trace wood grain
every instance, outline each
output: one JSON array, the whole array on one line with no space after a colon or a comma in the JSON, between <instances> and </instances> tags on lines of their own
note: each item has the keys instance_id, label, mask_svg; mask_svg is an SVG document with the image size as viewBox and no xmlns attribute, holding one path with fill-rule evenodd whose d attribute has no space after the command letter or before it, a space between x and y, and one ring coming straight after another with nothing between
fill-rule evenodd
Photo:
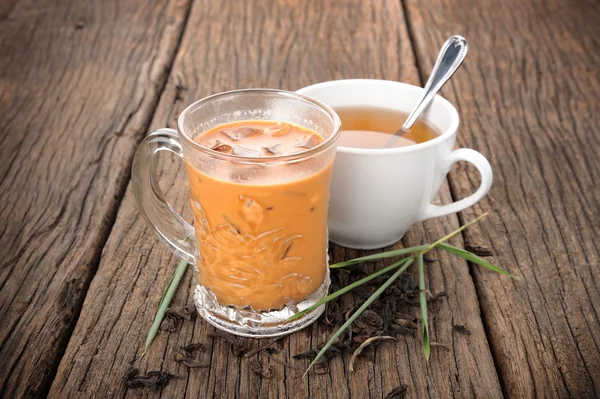
<instances>
[{"instance_id":1,"label":"wood grain","mask_svg":"<svg viewBox=\"0 0 600 399\"><path fill-rule=\"evenodd\" d=\"M598 163L600 118L600 41L600 4L596 1L482 1L464 0L419 2L408 0L408 15L421 69L427 72L435 60L437 48L449 34L463 34L472 46L464 67L444 92L457 105L462 116L461 146L477 148L489 158L495 172L494 188L481 205L461 214L462 219L471 218L474 213L489 211L491 223L470 230L465 234L467 245L494 253L493 261L520 276L520 280L505 280L474 269L474 274L483 314L505 395L509 397L559 397L588 398L600 396L600 255L597 240L600 235L600 167ZM478 180L477 173L460 167L450 175L453 197L460 198L472 191Z\"/></svg>"},{"instance_id":2,"label":"wood grain","mask_svg":"<svg viewBox=\"0 0 600 399\"><path fill-rule=\"evenodd\" d=\"M305 381L298 377L299 371L279 364L261 354L257 357L273 369L274 379L260 378L249 370L249 360L233 355L224 341L208 336L215 330L202 320L183 323L179 331L159 334L148 355L140 360L144 340L163 290L173 272L175 262L167 248L154 238L137 211L130 187L126 194L82 310L80 318L62 361L50 393L51 397L129 396L134 397L310 397L384 397L396 387L406 383L409 397L502 397L500 387L481 321L475 290L466 263L443 254L436 254L438 261L430 265L428 279L432 292L446 290L449 294L432 321L432 337L451 349L434 349L429 364L424 361L419 336L402 338L396 345L387 343L376 350L374 363L358 361L356 373L349 374L347 357L333 359L330 374L310 375ZM174 126L174 119L190 102L216 92L241 87L277 87L292 89L329 79L363 77L386 78L418 83L419 79L400 4L395 1L267 1L250 4L205 1L194 3L182 43L166 88L162 96L151 127ZM280 340L278 357L303 368L306 364L290 360L292 355L325 342L332 332L320 322L311 327ZM175 208L181 211L188 209L184 167L179 160L164 158L159 164L162 185ZM162 370L180 376L160 391L126 390L122 382L123 375L132 364L143 371ZM405 238L405 245L435 240L458 226L457 217L450 217L414 227ZM209 349L200 356L210 367L189 370L172 359L177 348L193 342L203 344ZM174 304L192 306L191 290L192 274L188 271ZM361 254L333 246L332 253L334 261ZM454 324L464 324L473 332L469 337L452 332ZM445 185L441 192L442 201L450 201L449 189ZM247 339L247 344L256 347L260 344Z\"/></svg>"},{"instance_id":3,"label":"wood grain","mask_svg":"<svg viewBox=\"0 0 600 399\"><path fill-rule=\"evenodd\" d=\"M46 394L76 321L89 283L96 270L102 248L107 238L129 178L129 167L136 144L144 135L172 64L189 6L185 1L140 1L132 2L104 1L100 3L39 1L33 2L16 0L0 4L0 221L0 397L42 397Z\"/></svg>"}]
</instances>

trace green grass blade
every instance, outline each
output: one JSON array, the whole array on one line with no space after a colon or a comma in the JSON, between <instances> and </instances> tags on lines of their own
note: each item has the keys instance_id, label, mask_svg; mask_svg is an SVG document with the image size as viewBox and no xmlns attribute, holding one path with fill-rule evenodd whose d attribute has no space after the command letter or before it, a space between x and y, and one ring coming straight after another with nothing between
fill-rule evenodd
<instances>
[{"instance_id":1,"label":"green grass blade","mask_svg":"<svg viewBox=\"0 0 600 399\"><path fill-rule=\"evenodd\" d=\"M512 274L505 270L492 264L484 259L472 253L460 248L444 243L438 243L437 246L442 249L455 255L486 268L497 273L510 277L514 277Z\"/></svg>"},{"instance_id":2,"label":"green grass blade","mask_svg":"<svg viewBox=\"0 0 600 399\"><path fill-rule=\"evenodd\" d=\"M424 272L423 257L423 253L418 256L419 287L420 293L420 300L422 332L423 349L426 360L429 360L430 354L430 343L428 323L428 318L427 303L425 281Z\"/></svg>"},{"instance_id":3,"label":"green grass blade","mask_svg":"<svg viewBox=\"0 0 600 399\"><path fill-rule=\"evenodd\" d=\"M189 232L187 236L183 239L181 240L177 240L178 242L182 244L184 243L190 238L195 235L195 231L190 231L192 232Z\"/></svg>"},{"instance_id":4,"label":"green grass blade","mask_svg":"<svg viewBox=\"0 0 600 399\"><path fill-rule=\"evenodd\" d=\"M379 276L396 268L406 261L412 258L405 258L389 266L371 274L349 285L342 288L323 298L311 306L306 309L302 311L297 313L288 319L287 321L291 321L301 317L306 314L314 310L323 304L328 302L361 285Z\"/></svg>"},{"instance_id":5,"label":"green grass blade","mask_svg":"<svg viewBox=\"0 0 600 399\"><path fill-rule=\"evenodd\" d=\"M356 264L368 262L391 257L399 256L422 251L427 249L430 245L422 245L420 246L410 247L397 250L389 251L357 258L350 260L330 265L330 268L339 268Z\"/></svg>"},{"instance_id":6,"label":"green grass blade","mask_svg":"<svg viewBox=\"0 0 600 399\"><path fill-rule=\"evenodd\" d=\"M435 247L439 244L448 240L459 233L468 228L474 224L478 223L478 222L486 217L487 217L488 213L486 212L475 219L462 226L445 236L438 240L432 244L429 245L427 249L423 253Z\"/></svg>"},{"instance_id":7,"label":"green grass blade","mask_svg":"<svg viewBox=\"0 0 600 399\"><path fill-rule=\"evenodd\" d=\"M164 300L169 288L173 282L174 279L177 274L176 271L172 276L168 284L165 288L162 295L158 305L160 308L160 305Z\"/></svg>"},{"instance_id":8,"label":"green grass blade","mask_svg":"<svg viewBox=\"0 0 600 399\"><path fill-rule=\"evenodd\" d=\"M334 343L344 330L350 326L358 316L388 288L409 266L413 262L413 258L408 258L404 265L400 268L383 284L368 298L358 310L354 312L350 318L337 330L309 365L303 376L305 376L312 367L323 355L329 348Z\"/></svg>"},{"instance_id":9,"label":"green grass blade","mask_svg":"<svg viewBox=\"0 0 600 399\"><path fill-rule=\"evenodd\" d=\"M147 337L144 350L142 357L143 357L153 341L164 318L166 310L169 306L183 276L187 267L187 263L185 260L181 260L178 265L176 270L163 294L157 310L154 320Z\"/></svg>"}]
</instances>

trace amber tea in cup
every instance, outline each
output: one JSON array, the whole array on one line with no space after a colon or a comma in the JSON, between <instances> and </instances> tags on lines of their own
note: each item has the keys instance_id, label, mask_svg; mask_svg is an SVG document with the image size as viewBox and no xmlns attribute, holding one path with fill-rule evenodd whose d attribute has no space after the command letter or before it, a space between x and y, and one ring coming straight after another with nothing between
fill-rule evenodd
<instances>
[{"instance_id":1,"label":"amber tea in cup","mask_svg":"<svg viewBox=\"0 0 600 399\"><path fill-rule=\"evenodd\" d=\"M423 119L418 119L413 126L410 131L398 137L390 142L390 135L394 134L407 119L408 113L386 108L369 106L352 106L348 107L336 107L335 110L342 123L342 131L337 144L341 147L371 149L392 148L408 146L425 142L438 137L440 133L428 122Z\"/></svg>"}]
</instances>

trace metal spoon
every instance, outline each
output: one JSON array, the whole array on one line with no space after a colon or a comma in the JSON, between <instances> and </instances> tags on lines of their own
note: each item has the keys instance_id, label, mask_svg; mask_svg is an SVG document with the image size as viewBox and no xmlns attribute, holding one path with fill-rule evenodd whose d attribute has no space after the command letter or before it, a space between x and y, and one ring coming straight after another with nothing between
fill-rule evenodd
<instances>
[{"instance_id":1,"label":"metal spoon","mask_svg":"<svg viewBox=\"0 0 600 399\"><path fill-rule=\"evenodd\" d=\"M395 140L409 132L411 128L421 114L429 105L436 94L455 72L461 64L465 58L468 50L468 45L466 39L457 35L453 35L444 44L441 49L436 62L424 89L422 96L413 110L409 115L407 119L400 129L390 138L386 144L386 148L392 147Z\"/></svg>"}]
</instances>

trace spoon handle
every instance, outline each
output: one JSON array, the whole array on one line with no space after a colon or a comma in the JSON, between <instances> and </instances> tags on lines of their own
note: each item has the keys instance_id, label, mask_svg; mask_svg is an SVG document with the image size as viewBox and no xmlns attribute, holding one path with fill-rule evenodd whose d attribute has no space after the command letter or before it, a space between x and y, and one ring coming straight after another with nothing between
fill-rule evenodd
<instances>
[{"instance_id":1,"label":"spoon handle","mask_svg":"<svg viewBox=\"0 0 600 399\"><path fill-rule=\"evenodd\" d=\"M401 132L408 132L419 116L428 105L436 94L447 81L455 72L461 64L465 58L468 50L468 45L466 40L460 36L456 35L450 37L444 44L441 49L434 67L425 87L421 98L401 128Z\"/></svg>"}]
</instances>

